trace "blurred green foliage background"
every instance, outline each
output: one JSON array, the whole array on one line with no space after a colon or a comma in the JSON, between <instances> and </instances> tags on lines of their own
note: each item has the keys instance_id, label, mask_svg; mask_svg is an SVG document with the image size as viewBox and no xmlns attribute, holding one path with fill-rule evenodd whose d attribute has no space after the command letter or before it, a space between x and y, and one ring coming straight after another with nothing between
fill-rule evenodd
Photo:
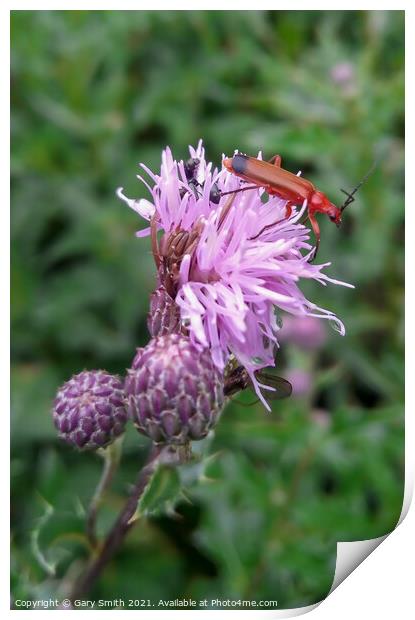
<instances>
[{"instance_id":1,"label":"blurred green foliage background","mask_svg":"<svg viewBox=\"0 0 415 620\"><path fill-rule=\"evenodd\" d=\"M135 177L139 161L158 170L162 148L169 143L178 159L187 157L187 146L204 137L208 158L217 163L236 148L254 155L261 148L268 157L280 152L285 168L307 175L336 202L343 198L338 188L353 188L377 157L380 164L348 212L341 230L322 220L321 262L332 261L331 276L356 284L356 290L313 285L304 289L312 300L338 313L348 327L345 339L327 329L325 344L311 352L285 341L278 361L281 376L302 370L311 385L301 395L276 404L270 416L258 404L249 408L237 402L229 405L207 450L212 455L204 481L189 482L175 510L151 515L135 528L89 598L162 599L181 597L277 600L280 608L311 604L325 597L332 583L337 541L377 537L391 530L399 518L403 493L403 135L404 123L403 12L268 12L16 11L12 13L12 314L13 325L12 446L13 595L18 598L38 598L63 593L88 556L83 531L83 513L100 473L98 456L73 452L57 440L49 412L56 388L73 373L88 367L123 373L138 346L147 343L146 313L155 273L147 241L133 237L140 221L114 195L120 184L129 196L148 196ZM105 503L99 525L102 533L111 523L148 449L148 440L129 429L121 467ZM253 401L248 393L237 401Z\"/></svg>"}]
</instances>

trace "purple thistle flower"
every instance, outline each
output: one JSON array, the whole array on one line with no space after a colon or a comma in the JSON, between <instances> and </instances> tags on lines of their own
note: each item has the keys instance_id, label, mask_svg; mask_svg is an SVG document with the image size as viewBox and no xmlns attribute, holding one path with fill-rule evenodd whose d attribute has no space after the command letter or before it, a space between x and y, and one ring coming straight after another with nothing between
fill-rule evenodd
<instances>
[{"instance_id":1,"label":"purple thistle flower","mask_svg":"<svg viewBox=\"0 0 415 620\"><path fill-rule=\"evenodd\" d=\"M289 316L284 320L284 324L280 332L279 337L280 342L293 344L305 350L313 350L321 348L324 344L327 338L325 327L318 319L309 316L303 317L293 317Z\"/></svg>"},{"instance_id":2,"label":"purple thistle flower","mask_svg":"<svg viewBox=\"0 0 415 620\"><path fill-rule=\"evenodd\" d=\"M260 391L261 385L254 376L255 371L274 364L280 326L277 316L280 310L299 316L309 316L328 319L343 336L345 332L343 324L333 313L317 306L304 296L298 285L301 279L312 279L324 285L328 283L351 286L331 278L322 271L331 263L316 265L308 262L313 249L309 241L309 229L300 222L306 208L306 203L300 208L294 208L290 219L285 218L285 201L272 195L264 202L265 191L261 188L222 197L219 202L211 200L213 190L227 192L241 188L245 182L223 169L219 170L206 160L202 140L196 149L189 147L191 158L199 160L193 179L188 179L184 162L175 162L169 147L163 151L160 175L141 165L152 181L152 186L138 175L151 194L152 201L128 199L118 188L117 195L142 217L150 222L150 227L135 233L139 237L151 235L153 252L158 271L158 280L179 307L182 328L199 350L208 346L217 369L223 371L232 353L246 369L261 400L270 409ZM157 233L160 229L164 233L158 242Z\"/></svg>"},{"instance_id":3,"label":"purple thistle flower","mask_svg":"<svg viewBox=\"0 0 415 620\"><path fill-rule=\"evenodd\" d=\"M292 384L292 392L294 396L299 397L303 397L307 395L310 391L312 386L312 377L310 373L304 370L297 368L287 371L285 376L288 381Z\"/></svg>"},{"instance_id":4,"label":"purple thistle flower","mask_svg":"<svg viewBox=\"0 0 415 620\"><path fill-rule=\"evenodd\" d=\"M113 442L115 438L124 432L127 420L123 383L120 378L101 370L84 371L74 376L60 387L54 402L53 415L54 422L60 437L73 446L82 449L93 449L102 448Z\"/></svg>"},{"instance_id":5,"label":"purple thistle flower","mask_svg":"<svg viewBox=\"0 0 415 620\"><path fill-rule=\"evenodd\" d=\"M340 62L336 64L332 67L330 71L330 75L333 81L337 84L345 84L349 83L354 80L355 76L355 68L352 62L344 61L346 62Z\"/></svg>"}]
</instances>

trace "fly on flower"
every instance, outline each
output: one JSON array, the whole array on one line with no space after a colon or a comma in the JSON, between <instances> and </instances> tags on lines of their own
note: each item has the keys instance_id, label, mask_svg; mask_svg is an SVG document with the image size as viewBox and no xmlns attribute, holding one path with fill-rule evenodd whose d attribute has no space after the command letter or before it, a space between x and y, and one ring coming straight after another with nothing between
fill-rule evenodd
<instances>
[{"instance_id":1,"label":"fly on flower","mask_svg":"<svg viewBox=\"0 0 415 620\"><path fill-rule=\"evenodd\" d=\"M197 191L200 195L203 189L203 184L197 180L197 169L200 162L199 159L191 157L184 163L184 167L185 173L189 186L197 198ZM219 204L222 194L219 189L217 184L213 183L210 190L209 197L210 202L214 204ZM184 187L180 189L180 196L183 198L184 195L188 190Z\"/></svg>"},{"instance_id":2,"label":"fly on flower","mask_svg":"<svg viewBox=\"0 0 415 620\"><path fill-rule=\"evenodd\" d=\"M190 146L190 161L176 161L168 147L163 151L160 173L154 173L142 164L151 181L139 177L151 194L151 200L133 200L125 196L121 187L116 193L150 225L136 233L138 237L149 236L158 276L158 287L162 286L167 293L157 297L177 309L178 321L167 322L186 335L199 350L209 349L216 367L223 373L232 355L246 372L264 406L269 409L266 398L271 392L265 389L257 374L266 368L275 366L275 350L279 347L278 332L281 326L276 317L276 311L297 316L312 316L329 320L343 336L345 332L343 324L333 313L318 306L304 296L300 287L304 280L313 280L323 285L331 284L352 286L331 278L324 271L331 263L318 265L308 262L314 249L310 242L310 230L301 221L307 206L293 206L287 218L287 200L273 194L265 204L262 199L263 188L259 187L249 192L238 192L244 185L243 179L206 161L201 140L196 150Z\"/></svg>"},{"instance_id":3,"label":"fly on flower","mask_svg":"<svg viewBox=\"0 0 415 620\"><path fill-rule=\"evenodd\" d=\"M292 393L292 386L290 382L283 378L275 375L270 372L260 371L256 371L255 376L260 386L267 391L267 396L269 400L278 400L290 397ZM238 365L229 372L226 377L224 387L224 395L230 397L248 388L255 389L249 374L243 366Z\"/></svg>"}]
</instances>

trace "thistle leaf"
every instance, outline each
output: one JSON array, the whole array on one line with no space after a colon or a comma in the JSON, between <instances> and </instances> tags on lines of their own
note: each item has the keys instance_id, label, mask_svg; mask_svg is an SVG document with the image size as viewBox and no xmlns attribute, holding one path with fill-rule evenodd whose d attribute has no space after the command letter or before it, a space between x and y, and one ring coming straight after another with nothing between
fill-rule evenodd
<instances>
[{"instance_id":1,"label":"thistle leaf","mask_svg":"<svg viewBox=\"0 0 415 620\"><path fill-rule=\"evenodd\" d=\"M54 562L48 560L44 552L42 551L39 540L41 532L48 523L54 513L54 509L52 505L47 502L44 498L40 498L44 506L44 512L38 519L36 524L31 534L31 548L34 555L39 564L46 572L50 576L55 576L56 570L56 561Z\"/></svg>"},{"instance_id":2,"label":"thistle leaf","mask_svg":"<svg viewBox=\"0 0 415 620\"><path fill-rule=\"evenodd\" d=\"M146 489L139 502L133 519L138 518L143 515L155 515L164 514L172 510L179 497L181 489L180 478L176 468L165 466L160 466L155 472L151 478Z\"/></svg>"}]
</instances>

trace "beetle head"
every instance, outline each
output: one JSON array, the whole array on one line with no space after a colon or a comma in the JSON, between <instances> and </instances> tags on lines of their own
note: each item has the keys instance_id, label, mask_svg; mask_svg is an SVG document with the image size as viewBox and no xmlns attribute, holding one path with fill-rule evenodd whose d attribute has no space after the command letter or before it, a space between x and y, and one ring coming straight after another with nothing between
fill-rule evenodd
<instances>
[{"instance_id":1,"label":"beetle head","mask_svg":"<svg viewBox=\"0 0 415 620\"><path fill-rule=\"evenodd\" d=\"M325 194L319 191L315 191L311 197L309 207L315 212L323 213L327 215L331 221L335 223L338 228L341 223L342 210L329 201Z\"/></svg>"}]
</instances>

